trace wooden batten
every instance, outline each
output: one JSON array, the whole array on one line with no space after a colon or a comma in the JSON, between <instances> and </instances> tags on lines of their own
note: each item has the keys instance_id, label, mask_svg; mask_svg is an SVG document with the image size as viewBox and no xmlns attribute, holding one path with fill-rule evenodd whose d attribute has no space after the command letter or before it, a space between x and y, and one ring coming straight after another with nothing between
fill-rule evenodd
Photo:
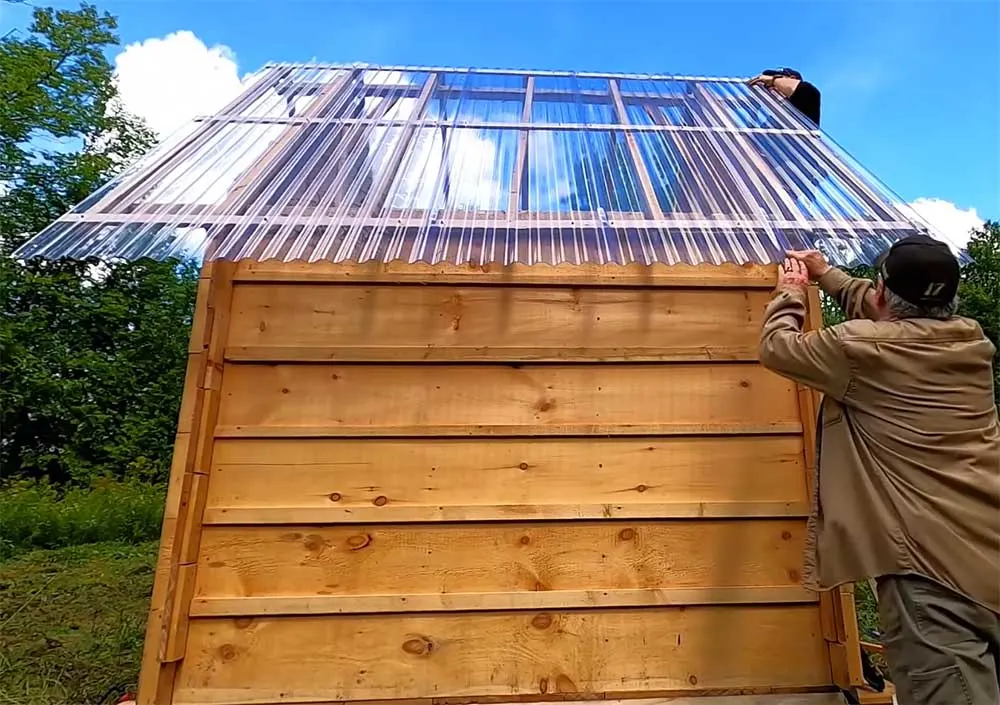
<instances>
[{"instance_id":1,"label":"wooden batten","mask_svg":"<svg viewBox=\"0 0 1000 705\"><path fill-rule=\"evenodd\" d=\"M833 591L820 593L820 605L824 637L827 643L834 682L843 690L850 691L866 684L862 671L861 644L852 585L841 587ZM820 392L799 385L799 397L806 455L806 479L810 496L815 490L815 479L819 469L816 465L818 439L816 426L819 408L822 401ZM809 293L806 330L819 330L822 326L822 310L818 290L812 288Z\"/></svg>"},{"instance_id":2,"label":"wooden batten","mask_svg":"<svg viewBox=\"0 0 1000 705\"><path fill-rule=\"evenodd\" d=\"M755 267L470 267L246 262L207 265L201 280L139 689L141 705L449 704L633 699L697 705L833 705L839 688L858 686L860 645L849 592L816 595L800 585L815 444L816 396L762 368L756 356L762 313L774 284L774 272Z\"/></svg>"}]
</instances>

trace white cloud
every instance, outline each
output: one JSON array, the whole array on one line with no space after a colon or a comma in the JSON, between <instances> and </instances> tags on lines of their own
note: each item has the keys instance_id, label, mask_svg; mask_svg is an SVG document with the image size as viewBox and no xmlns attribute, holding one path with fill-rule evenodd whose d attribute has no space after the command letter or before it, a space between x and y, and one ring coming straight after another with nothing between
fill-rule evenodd
<instances>
[{"instance_id":1,"label":"white cloud","mask_svg":"<svg viewBox=\"0 0 1000 705\"><path fill-rule=\"evenodd\" d=\"M974 208L962 209L952 202L941 199L921 197L907 204L931 229L933 234L944 239L955 248L964 248L970 237L970 231L979 227L984 223L984 219L980 217Z\"/></svg>"},{"instance_id":2,"label":"white cloud","mask_svg":"<svg viewBox=\"0 0 1000 705\"><path fill-rule=\"evenodd\" d=\"M127 110L145 119L147 123L161 138L172 133L195 116L217 112L243 89L235 54L225 44L209 47L190 31L184 30L171 33L161 38L152 38L126 46L115 58L115 71L121 100Z\"/></svg>"}]
</instances>

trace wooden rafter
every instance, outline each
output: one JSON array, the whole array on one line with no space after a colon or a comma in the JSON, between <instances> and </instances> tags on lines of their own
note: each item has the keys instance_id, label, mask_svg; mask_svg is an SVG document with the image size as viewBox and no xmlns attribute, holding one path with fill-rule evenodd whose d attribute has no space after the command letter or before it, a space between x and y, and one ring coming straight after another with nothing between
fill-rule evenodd
<instances>
[{"instance_id":1,"label":"wooden rafter","mask_svg":"<svg viewBox=\"0 0 1000 705\"><path fill-rule=\"evenodd\" d=\"M521 130L518 137L518 143L511 183L508 205L508 221L515 221L520 210L521 196L521 188L526 180L525 170L528 161L529 135L528 130ZM535 80L534 76L527 76L521 120L523 123L530 123L531 119Z\"/></svg>"},{"instance_id":2,"label":"wooden rafter","mask_svg":"<svg viewBox=\"0 0 1000 705\"><path fill-rule=\"evenodd\" d=\"M646 211L653 219L661 219L663 215L647 167L643 160L634 135L630 132L625 132L625 138L637 178L641 189ZM623 125L629 125L630 121L616 80L610 80L609 85L618 120Z\"/></svg>"},{"instance_id":3,"label":"wooden rafter","mask_svg":"<svg viewBox=\"0 0 1000 705\"><path fill-rule=\"evenodd\" d=\"M373 188L373 195L371 211L372 215L377 214L382 208L401 165L409 150L409 146L417 129L418 123L423 123L423 116L428 102L435 91L438 81L438 74L431 74L427 79L421 89L415 105L387 162L381 177Z\"/></svg>"}]
</instances>

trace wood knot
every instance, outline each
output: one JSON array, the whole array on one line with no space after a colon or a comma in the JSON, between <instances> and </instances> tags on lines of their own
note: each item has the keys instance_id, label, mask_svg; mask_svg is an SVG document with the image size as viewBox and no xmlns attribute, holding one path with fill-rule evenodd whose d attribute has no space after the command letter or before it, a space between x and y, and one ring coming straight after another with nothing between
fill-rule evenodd
<instances>
[{"instance_id":1,"label":"wood knot","mask_svg":"<svg viewBox=\"0 0 1000 705\"><path fill-rule=\"evenodd\" d=\"M308 551L315 552L320 551L324 547L325 543L321 536L313 534L305 537L304 546Z\"/></svg>"},{"instance_id":2,"label":"wood knot","mask_svg":"<svg viewBox=\"0 0 1000 705\"><path fill-rule=\"evenodd\" d=\"M241 629L245 629L249 628L252 624L253 620L248 617L239 617L234 622L236 628Z\"/></svg>"},{"instance_id":3,"label":"wood knot","mask_svg":"<svg viewBox=\"0 0 1000 705\"><path fill-rule=\"evenodd\" d=\"M407 653L416 656L422 656L429 655L433 649L433 642L425 636L421 635L406 640L402 645L402 650Z\"/></svg>"},{"instance_id":4,"label":"wood knot","mask_svg":"<svg viewBox=\"0 0 1000 705\"><path fill-rule=\"evenodd\" d=\"M346 542L351 551L357 551L366 547L372 543L372 538L370 534L362 534L349 537Z\"/></svg>"},{"instance_id":5,"label":"wood knot","mask_svg":"<svg viewBox=\"0 0 1000 705\"><path fill-rule=\"evenodd\" d=\"M647 491L648 487L647 486L643 484L639 484L635 488L637 492L642 493L646 491Z\"/></svg>"},{"instance_id":6,"label":"wood knot","mask_svg":"<svg viewBox=\"0 0 1000 705\"><path fill-rule=\"evenodd\" d=\"M329 496L329 500L332 502L338 502L342 499L342 495L338 492L332 492Z\"/></svg>"},{"instance_id":7,"label":"wood knot","mask_svg":"<svg viewBox=\"0 0 1000 705\"><path fill-rule=\"evenodd\" d=\"M535 408L540 412L547 412L554 408L556 404L555 400L551 399L542 399L536 404Z\"/></svg>"},{"instance_id":8,"label":"wood knot","mask_svg":"<svg viewBox=\"0 0 1000 705\"><path fill-rule=\"evenodd\" d=\"M789 540L793 537L792 536L791 532L786 530L782 532L781 537L784 540Z\"/></svg>"},{"instance_id":9,"label":"wood knot","mask_svg":"<svg viewBox=\"0 0 1000 705\"><path fill-rule=\"evenodd\" d=\"M237 654L236 650L234 646L230 644L225 644L220 647L219 652L221 658L225 661L230 661L235 658Z\"/></svg>"},{"instance_id":10,"label":"wood knot","mask_svg":"<svg viewBox=\"0 0 1000 705\"><path fill-rule=\"evenodd\" d=\"M564 674L559 674L556 678L556 693L570 693L577 692L577 688L574 682L569 677Z\"/></svg>"},{"instance_id":11,"label":"wood knot","mask_svg":"<svg viewBox=\"0 0 1000 705\"><path fill-rule=\"evenodd\" d=\"M289 388L285 387L284 387L280 390L282 394L287 394L290 392Z\"/></svg>"},{"instance_id":12,"label":"wood knot","mask_svg":"<svg viewBox=\"0 0 1000 705\"><path fill-rule=\"evenodd\" d=\"M260 332L265 332L267 327L265 322L263 321L262 320L259 324L258 328L259 328Z\"/></svg>"},{"instance_id":13,"label":"wood knot","mask_svg":"<svg viewBox=\"0 0 1000 705\"><path fill-rule=\"evenodd\" d=\"M552 624L553 620L550 614L540 613L531 620L531 625L537 629L542 630L548 629Z\"/></svg>"},{"instance_id":14,"label":"wood knot","mask_svg":"<svg viewBox=\"0 0 1000 705\"><path fill-rule=\"evenodd\" d=\"M749 388L751 385L749 381L747 380L742 380L739 382L739 386L743 388Z\"/></svg>"},{"instance_id":15,"label":"wood knot","mask_svg":"<svg viewBox=\"0 0 1000 705\"><path fill-rule=\"evenodd\" d=\"M635 531L630 528L624 528L619 534L620 539L624 541L630 541L634 539L635 535Z\"/></svg>"},{"instance_id":16,"label":"wood knot","mask_svg":"<svg viewBox=\"0 0 1000 705\"><path fill-rule=\"evenodd\" d=\"M539 689L541 694L546 694L548 691L549 681L548 683L548 678L542 677L539 682Z\"/></svg>"},{"instance_id":17,"label":"wood knot","mask_svg":"<svg viewBox=\"0 0 1000 705\"><path fill-rule=\"evenodd\" d=\"M525 462L521 462L518 467L523 471L529 469L529 465Z\"/></svg>"},{"instance_id":18,"label":"wood knot","mask_svg":"<svg viewBox=\"0 0 1000 705\"><path fill-rule=\"evenodd\" d=\"M698 684L698 680L697 676L692 674L688 679L689 683L693 686L697 685Z\"/></svg>"},{"instance_id":19,"label":"wood knot","mask_svg":"<svg viewBox=\"0 0 1000 705\"><path fill-rule=\"evenodd\" d=\"M380 495L373 499L373 504L378 507L381 507L387 504L388 499L384 495Z\"/></svg>"},{"instance_id":20,"label":"wood knot","mask_svg":"<svg viewBox=\"0 0 1000 705\"><path fill-rule=\"evenodd\" d=\"M798 571L794 569L790 569L788 572L788 576L791 581L795 583L799 582L801 577Z\"/></svg>"},{"instance_id":21,"label":"wood knot","mask_svg":"<svg viewBox=\"0 0 1000 705\"><path fill-rule=\"evenodd\" d=\"M529 545L531 541L530 537L526 535L521 537L520 537L519 541L521 545Z\"/></svg>"}]
</instances>

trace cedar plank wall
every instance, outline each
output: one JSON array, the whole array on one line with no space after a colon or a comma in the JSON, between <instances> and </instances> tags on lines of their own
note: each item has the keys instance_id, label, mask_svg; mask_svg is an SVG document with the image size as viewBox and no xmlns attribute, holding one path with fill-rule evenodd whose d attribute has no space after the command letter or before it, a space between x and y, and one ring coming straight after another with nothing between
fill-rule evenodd
<instances>
[{"instance_id":1,"label":"cedar plank wall","mask_svg":"<svg viewBox=\"0 0 1000 705\"><path fill-rule=\"evenodd\" d=\"M814 437L815 396L764 370L755 360L761 316L775 279L771 270L743 267L535 267L498 270L398 265L356 266L269 262L207 265L201 283L139 692L141 705L256 705L391 700L534 700L818 691L858 684L857 635L850 595L814 596L799 585Z\"/></svg>"}]
</instances>

